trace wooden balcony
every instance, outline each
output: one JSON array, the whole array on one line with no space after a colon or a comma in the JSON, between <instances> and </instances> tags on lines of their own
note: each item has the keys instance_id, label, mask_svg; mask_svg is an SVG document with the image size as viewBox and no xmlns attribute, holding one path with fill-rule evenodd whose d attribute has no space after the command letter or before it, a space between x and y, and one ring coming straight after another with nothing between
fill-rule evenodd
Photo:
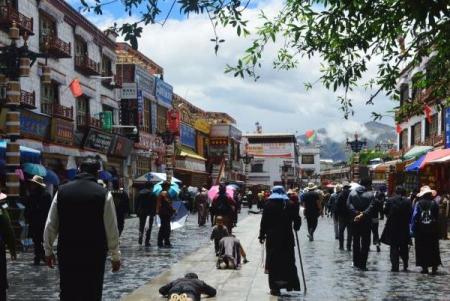
<instances>
[{"instance_id":1,"label":"wooden balcony","mask_svg":"<svg viewBox=\"0 0 450 301\"><path fill-rule=\"evenodd\" d=\"M77 117L77 128L80 130L84 130L88 128L94 128L101 129L101 120L99 119L86 114L79 114L78 112Z\"/></svg>"},{"instance_id":2,"label":"wooden balcony","mask_svg":"<svg viewBox=\"0 0 450 301\"><path fill-rule=\"evenodd\" d=\"M432 146L439 146L443 144L444 144L444 140L442 135L433 135L429 137L426 137L424 142L421 143L421 145Z\"/></svg>"},{"instance_id":3,"label":"wooden balcony","mask_svg":"<svg viewBox=\"0 0 450 301\"><path fill-rule=\"evenodd\" d=\"M43 102L42 104L41 102L41 112L45 114L50 115L54 117L59 117L63 119L71 120L72 122L73 118L73 107L68 107L58 104L51 103L47 103Z\"/></svg>"},{"instance_id":4,"label":"wooden balcony","mask_svg":"<svg viewBox=\"0 0 450 301\"><path fill-rule=\"evenodd\" d=\"M47 54L52 57L57 58L70 58L71 56L71 44L63 41L57 37L56 36L46 35L47 36L42 36L40 43L40 47L41 51Z\"/></svg>"},{"instance_id":5,"label":"wooden balcony","mask_svg":"<svg viewBox=\"0 0 450 301\"><path fill-rule=\"evenodd\" d=\"M22 33L26 33L33 36L33 18L27 17L21 13L13 7L9 5L2 5L0 8L0 26L4 29L8 31L14 21L21 32Z\"/></svg>"},{"instance_id":6,"label":"wooden balcony","mask_svg":"<svg viewBox=\"0 0 450 301\"><path fill-rule=\"evenodd\" d=\"M36 103L35 92L29 92L22 90L21 91L20 98L20 102L23 107L25 108L32 109L36 109Z\"/></svg>"},{"instance_id":7,"label":"wooden balcony","mask_svg":"<svg viewBox=\"0 0 450 301\"><path fill-rule=\"evenodd\" d=\"M81 73L89 76L90 75L100 75L101 73L100 68L100 64L94 61L87 56L75 56L75 69Z\"/></svg>"}]
</instances>

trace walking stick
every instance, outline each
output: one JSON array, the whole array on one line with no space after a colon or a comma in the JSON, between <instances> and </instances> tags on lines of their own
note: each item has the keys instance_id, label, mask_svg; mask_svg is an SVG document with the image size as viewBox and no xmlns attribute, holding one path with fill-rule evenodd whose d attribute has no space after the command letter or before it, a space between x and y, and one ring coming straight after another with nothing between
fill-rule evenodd
<instances>
[{"instance_id":1,"label":"walking stick","mask_svg":"<svg viewBox=\"0 0 450 301\"><path fill-rule=\"evenodd\" d=\"M294 233L295 235L298 248L298 252L300 263L304 288L304 292L306 295L307 290L306 281L304 271L302 260L301 252L300 247L298 235L297 231L294 230Z\"/></svg>"}]
</instances>

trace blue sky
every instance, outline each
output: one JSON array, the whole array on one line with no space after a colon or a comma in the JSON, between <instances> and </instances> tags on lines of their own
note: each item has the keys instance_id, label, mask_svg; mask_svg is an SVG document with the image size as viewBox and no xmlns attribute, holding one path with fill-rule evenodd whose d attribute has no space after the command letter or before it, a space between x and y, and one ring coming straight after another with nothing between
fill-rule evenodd
<instances>
[{"instance_id":1,"label":"blue sky","mask_svg":"<svg viewBox=\"0 0 450 301\"><path fill-rule=\"evenodd\" d=\"M164 27L158 24L146 26L139 42L139 50L152 59L164 68L165 80L174 86L174 91L194 104L206 110L227 112L237 120L239 128L246 132L253 131L255 122L260 121L265 132L303 132L309 129L325 128L334 135L330 138L342 139L346 135L351 135L356 131L363 135L365 130L361 124L370 120L372 111L385 112L391 109L395 104L386 97L378 97L375 106L366 106L365 102L372 91L357 89L353 92L355 115L351 120L345 120L338 108L337 95L318 84L310 91L304 90L304 82L315 82L320 75L319 71L321 62L320 58L302 59L297 69L288 71L277 71L272 69L272 62L276 54L276 46L270 46L266 48L263 58L263 67L260 71L261 79L256 82L250 79L240 79L224 73L225 65L236 63L250 44L252 39L238 37L232 28L218 28L219 36L226 40L216 56L213 49L214 44L210 42L213 34L210 22L205 16L192 15L188 18L180 14L177 3L168 21ZM244 17L249 20L249 28L251 32L258 26L260 9L271 15L283 7L283 0L254 1L246 11ZM114 22L121 22L131 20L123 11L120 1L107 8L103 16L88 16L90 20L102 28L107 28ZM376 61L370 65L366 79L376 75ZM172 2L161 1L161 9L167 13ZM80 6L78 0L70 0L74 7ZM385 119L384 123L394 125L393 120Z\"/></svg>"}]
</instances>

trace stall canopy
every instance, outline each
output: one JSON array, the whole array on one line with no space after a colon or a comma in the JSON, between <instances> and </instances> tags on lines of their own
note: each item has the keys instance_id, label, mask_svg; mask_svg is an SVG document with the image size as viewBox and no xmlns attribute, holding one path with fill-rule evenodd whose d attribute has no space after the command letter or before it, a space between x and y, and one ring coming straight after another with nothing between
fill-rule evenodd
<instances>
[{"instance_id":1,"label":"stall canopy","mask_svg":"<svg viewBox=\"0 0 450 301\"><path fill-rule=\"evenodd\" d=\"M450 149L440 149L427 153L425 156L425 157L420 166L420 169L422 169L427 165L432 163L436 163L436 161L443 159L449 156L450 156Z\"/></svg>"},{"instance_id":2,"label":"stall canopy","mask_svg":"<svg viewBox=\"0 0 450 301\"><path fill-rule=\"evenodd\" d=\"M166 174L164 173L150 172L148 172L143 175L139 177L134 180L135 183L142 183L149 182L156 183L167 180L166 179ZM183 182L173 176L172 178L172 183L178 182L179 183Z\"/></svg>"},{"instance_id":3,"label":"stall canopy","mask_svg":"<svg viewBox=\"0 0 450 301\"><path fill-rule=\"evenodd\" d=\"M21 160L22 162L39 163L40 161L41 153L39 150L35 150L35 149L20 145L20 154ZM0 158L5 158L6 154L6 146L7 142L4 140L0 140Z\"/></svg>"},{"instance_id":4,"label":"stall canopy","mask_svg":"<svg viewBox=\"0 0 450 301\"><path fill-rule=\"evenodd\" d=\"M419 170L420 166L425 158L425 155L422 155L419 159L408 165L405 169L406 172L417 172Z\"/></svg>"},{"instance_id":5,"label":"stall canopy","mask_svg":"<svg viewBox=\"0 0 450 301\"><path fill-rule=\"evenodd\" d=\"M389 170L390 166L396 166L397 163L401 162L401 160L392 160L394 161L389 161L376 165L376 167L374 169L375 172L387 172Z\"/></svg>"},{"instance_id":6,"label":"stall canopy","mask_svg":"<svg viewBox=\"0 0 450 301\"><path fill-rule=\"evenodd\" d=\"M432 150L433 147L431 146L415 146L409 150L403 157L406 160L415 159L425 154L431 150Z\"/></svg>"},{"instance_id":7,"label":"stall canopy","mask_svg":"<svg viewBox=\"0 0 450 301\"><path fill-rule=\"evenodd\" d=\"M206 161L206 159L198 154L192 150L188 148L181 146L177 155L183 157L188 157L194 159L205 161Z\"/></svg>"}]
</instances>

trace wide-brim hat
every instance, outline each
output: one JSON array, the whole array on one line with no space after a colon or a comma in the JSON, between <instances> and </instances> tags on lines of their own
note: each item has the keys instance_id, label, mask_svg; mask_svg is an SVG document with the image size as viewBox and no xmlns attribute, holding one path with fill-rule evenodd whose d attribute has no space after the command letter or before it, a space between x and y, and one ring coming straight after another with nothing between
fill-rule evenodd
<instances>
[{"instance_id":1,"label":"wide-brim hat","mask_svg":"<svg viewBox=\"0 0 450 301\"><path fill-rule=\"evenodd\" d=\"M436 190L432 190L429 186L425 185L426 186L422 186L419 193L418 192L417 197L421 197L429 193L431 193L434 198L437 195L437 191Z\"/></svg>"},{"instance_id":2,"label":"wide-brim hat","mask_svg":"<svg viewBox=\"0 0 450 301\"><path fill-rule=\"evenodd\" d=\"M36 175L30 180L29 181L38 185L44 188L46 187L46 183L45 185L43 177Z\"/></svg>"},{"instance_id":3,"label":"wide-brim hat","mask_svg":"<svg viewBox=\"0 0 450 301\"><path fill-rule=\"evenodd\" d=\"M286 193L284 189L284 187L280 186L274 186L271 191L271 193L269 197L267 198L270 200L274 199L289 200L289 198Z\"/></svg>"},{"instance_id":4,"label":"wide-brim hat","mask_svg":"<svg viewBox=\"0 0 450 301\"><path fill-rule=\"evenodd\" d=\"M313 183L310 182L310 184L309 182L306 188L308 190L313 190L317 189L317 185Z\"/></svg>"},{"instance_id":5,"label":"wide-brim hat","mask_svg":"<svg viewBox=\"0 0 450 301\"><path fill-rule=\"evenodd\" d=\"M1 201L7 198L7 195L3 193L0 192L0 201Z\"/></svg>"},{"instance_id":6,"label":"wide-brim hat","mask_svg":"<svg viewBox=\"0 0 450 301\"><path fill-rule=\"evenodd\" d=\"M97 182L98 184L104 188L108 187L107 186L103 180L102 179L98 179Z\"/></svg>"}]
</instances>

